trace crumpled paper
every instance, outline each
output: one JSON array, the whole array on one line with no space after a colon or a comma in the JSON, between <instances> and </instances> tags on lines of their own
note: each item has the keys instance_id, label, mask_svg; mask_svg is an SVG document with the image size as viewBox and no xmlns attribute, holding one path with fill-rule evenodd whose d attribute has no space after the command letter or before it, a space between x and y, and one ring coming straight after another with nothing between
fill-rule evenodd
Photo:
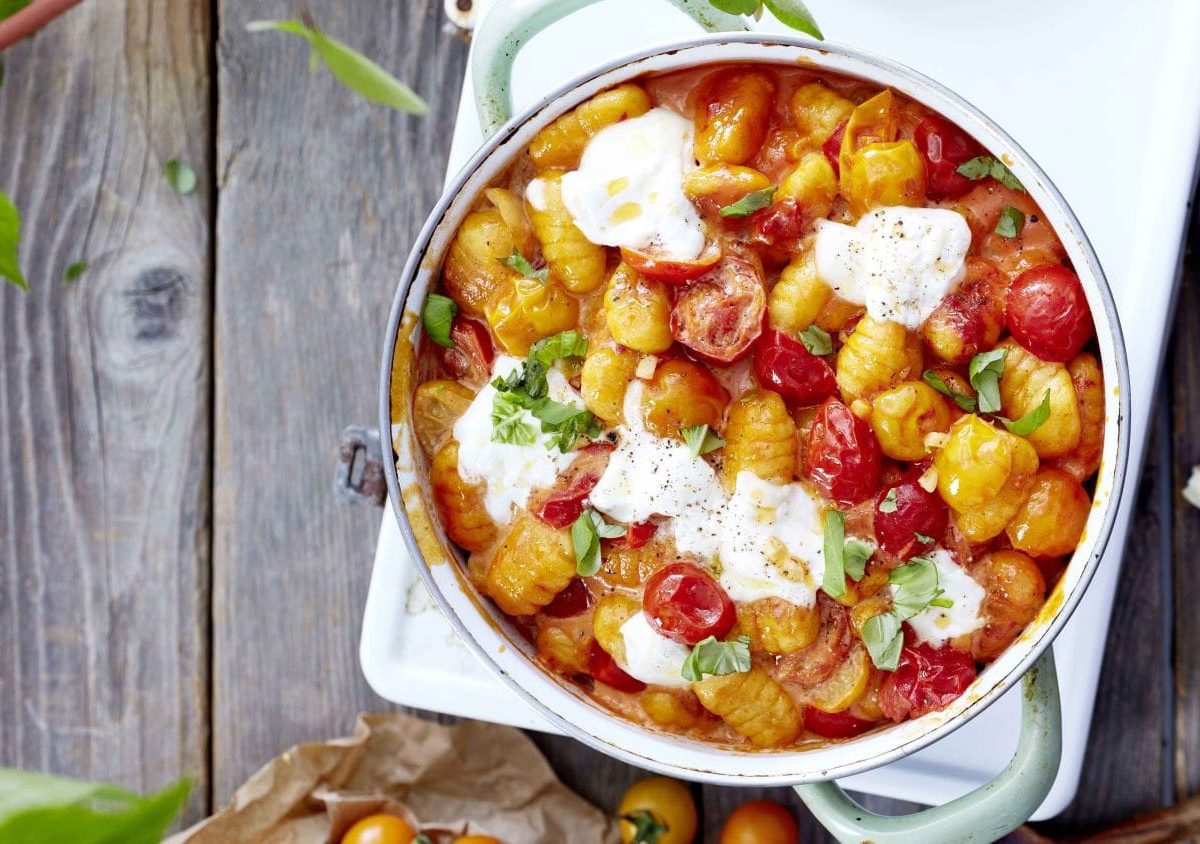
<instances>
[{"instance_id":1,"label":"crumpled paper","mask_svg":"<svg viewBox=\"0 0 1200 844\"><path fill-rule=\"evenodd\" d=\"M168 839L167 844L334 844L354 822L369 814L387 810L405 817L439 844L468 833L493 835L508 844L591 842L611 844L619 839L614 821L563 785L532 742L516 729L470 721L449 727L398 714L360 716L352 735L327 742L297 745L265 765L237 790L230 804L208 819Z\"/></svg>"}]
</instances>

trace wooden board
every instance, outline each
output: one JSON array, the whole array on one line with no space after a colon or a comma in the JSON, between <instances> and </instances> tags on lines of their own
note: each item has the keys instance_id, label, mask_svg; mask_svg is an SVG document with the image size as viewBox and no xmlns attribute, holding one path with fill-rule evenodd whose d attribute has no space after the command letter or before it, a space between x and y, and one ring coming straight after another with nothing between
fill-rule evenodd
<instances>
[{"instance_id":1,"label":"wooden board","mask_svg":"<svg viewBox=\"0 0 1200 844\"><path fill-rule=\"evenodd\" d=\"M210 34L207 0L114 1L83 4L42 33L4 54L6 74L0 93L0 184L24 214L22 260L31 288L26 295L0 282L0 706L0 763L119 781L137 789L159 788L185 773L197 780L186 815L194 819L206 809L210 335L209 184L188 197L174 194L161 174L165 160L180 156L203 174L209 170ZM87 259L89 269L69 289L59 286L68 263Z\"/></svg>"}]
</instances>

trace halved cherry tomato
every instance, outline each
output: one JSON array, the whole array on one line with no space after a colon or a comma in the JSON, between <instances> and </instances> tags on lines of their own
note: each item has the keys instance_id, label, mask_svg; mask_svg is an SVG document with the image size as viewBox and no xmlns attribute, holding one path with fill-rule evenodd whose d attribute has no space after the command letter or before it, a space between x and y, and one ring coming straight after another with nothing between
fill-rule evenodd
<instances>
[{"instance_id":1,"label":"halved cherry tomato","mask_svg":"<svg viewBox=\"0 0 1200 844\"><path fill-rule=\"evenodd\" d=\"M677 562L656 571L646 582L643 601L645 614L650 623L665 637L677 642L693 645L710 636L721 638L732 628L736 620L736 612L733 602L723 588L711 575L690 562Z\"/></svg>"},{"instance_id":2,"label":"halved cherry tomato","mask_svg":"<svg viewBox=\"0 0 1200 844\"><path fill-rule=\"evenodd\" d=\"M751 262L728 255L711 271L690 284L676 301L671 317L671 327L674 338L708 361L718 364L729 364L745 354L762 332L766 306L766 294L760 272Z\"/></svg>"},{"instance_id":3,"label":"halved cherry tomato","mask_svg":"<svg viewBox=\"0 0 1200 844\"><path fill-rule=\"evenodd\" d=\"M805 706L803 712L804 725L806 729L815 734L826 738L839 739L856 736L872 728L875 723L857 718L844 712L828 713L811 706Z\"/></svg>"},{"instance_id":4,"label":"halved cherry tomato","mask_svg":"<svg viewBox=\"0 0 1200 844\"><path fill-rule=\"evenodd\" d=\"M1045 264L1026 270L1011 284L1007 299L1007 324L1012 335L1022 346L1045 360L1064 362L1074 357L1091 336L1094 330L1088 304L1078 277L1071 269L1061 265Z\"/></svg>"},{"instance_id":5,"label":"halved cherry tomato","mask_svg":"<svg viewBox=\"0 0 1200 844\"><path fill-rule=\"evenodd\" d=\"M493 346L487 328L477 321L461 316L456 316L451 327L450 336L455 345L451 348L438 347L444 367L453 378L478 383L486 381L490 376L494 353Z\"/></svg>"},{"instance_id":6,"label":"halved cherry tomato","mask_svg":"<svg viewBox=\"0 0 1200 844\"><path fill-rule=\"evenodd\" d=\"M588 671L593 678L620 691L636 693L646 689L646 684L632 677L619 667L615 661L598 643L593 641L589 652Z\"/></svg>"},{"instance_id":7,"label":"halved cherry tomato","mask_svg":"<svg viewBox=\"0 0 1200 844\"><path fill-rule=\"evenodd\" d=\"M973 658L948 646L936 650L925 644L904 646L897 669L886 676L880 686L877 698L879 707L886 716L897 722L910 718L917 718L929 712L942 709L957 699L976 677L977 671Z\"/></svg>"},{"instance_id":8,"label":"halved cherry tomato","mask_svg":"<svg viewBox=\"0 0 1200 844\"><path fill-rule=\"evenodd\" d=\"M789 197L780 200L752 215L753 233L752 242L773 246L785 246L794 247L808 231L812 222L812 216L794 199Z\"/></svg>"},{"instance_id":9,"label":"halved cherry tomato","mask_svg":"<svg viewBox=\"0 0 1200 844\"><path fill-rule=\"evenodd\" d=\"M583 448L576 458L560 476L553 487L539 491L531 497L527 507L553 528L567 528L581 515L586 500L602 475L614 446L606 442L594 442Z\"/></svg>"},{"instance_id":10,"label":"halved cherry tomato","mask_svg":"<svg viewBox=\"0 0 1200 844\"><path fill-rule=\"evenodd\" d=\"M628 525L625 540L628 547L634 549L642 547L654 536L659 526L653 522L647 521Z\"/></svg>"},{"instance_id":11,"label":"halved cherry tomato","mask_svg":"<svg viewBox=\"0 0 1200 844\"><path fill-rule=\"evenodd\" d=\"M340 844L410 844L416 832L405 820L394 815L383 813L378 813L364 817L355 823L340 839Z\"/></svg>"},{"instance_id":12,"label":"halved cherry tomato","mask_svg":"<svg viewBox=\"0 0 1200 844\"><path fill-rule=\"evenodd\" d=\"M775 801L763 799L745 802L732 812L722 827L719 844L799 844L800 839L797 823L789 810Z\"/></svg>"},{"instance_id":13,"label":"halved cherry tomato","mask_svg":"<svg viewBox=\"0 0 1200 844\"><path fill-rule=\"evenodd\" d=\"M836 398L829 398L818 410L808 438L805 463L811 481L822 493L840 506L851 506L873 495L879 485L881 472L881 453L876 436L868 423L854 414L846 405Z\"/></svg>"},{"instance_id":14,"label":"halved cherry tomato","mask_svg":"<svg viewBox=\"0 0 1200 844\"><path fill-rule=\"evenodd\" d=\"M927 195L931 200L956 199L970 190L975 183L957 172L958 166L983 153L980 145L959 128L940 116L931 114L916 125L913 140L925 161L927 180Z\"/></svg>"},{"instance_id":15,"label":"halved cherry tomato","mask_svg":"<svg viewBox=\"0 0 1200 844\"><path fill-rule=\"evenodd\" d=\"M942 538L948 523L948 510L942 498L936 492L928 492L917 483L920 472L912 471L896 482L884 486L877 496L873 510L874 534L881 550L899 559L906 559L918 553L929 550ZM920 533L924 538L917 538Z\"/></svg>"},{"instance_id":16,"label":"halved cherry tomato","mask_svg":"<svg viewBox=\"0 0 1200 844\"><path fill-rule=\"evenodd\" d=\"M755 373L761 385L777 392L786 399L803 406L815 404L837 393L836 378L832 367L822 358L812 354L803 344L781 331L768 329L757 344L754 357Z\"/></svg>"},{"instance_id":17,"label":"halved cherry tomato","mask_svg":"<svg viewBox=\"0 0 1200 844\"><path fill-rule=\"evenodd\" d=\"M822 152L832 165L835 175L840 177L840 152L845 131L847 125L847 121L842 121L822 146Z\"/></svg>"},{"instance_id":18,"label":"halved cherry tomato","mask_svg":"<svg viewBox=\"0 0 1200 844\"><path fill-rule=\"evenodd\" d=\"M779 658L777 671L779 679L809 686L817 685L829 678L848 656L853 642L853 635L849 610L822 591L817 593L817 601L820 614L820 628L817 640L803 649Z\"/></svg>"},{"instance_id":19,"label":"halved cherry tomato","mask_svg":"<svg viewBox=\"0 0 1200 844\"><path fill-rule=\"evenodd\" d=\"M670 259L648 251L640 251L624 247L620 249L622 258L628 265L646 277L669 283L680 284L703 275L715 266L722 256L720 245L715 241L709 241L699 257L691 261Z\"/></svg>"},{"instance_id":20,"label":"halved cherry tomato","mask_svg":"<svg viewBox=\"0 0 1200 844\"><path fill-rule=\"evenodd\" d=\"M561 591L554 598L542 611L546 616L560 619L574 617L580 615L593 605L595 599L582 578L575 578Z\"/></svg>"}]
</instances>

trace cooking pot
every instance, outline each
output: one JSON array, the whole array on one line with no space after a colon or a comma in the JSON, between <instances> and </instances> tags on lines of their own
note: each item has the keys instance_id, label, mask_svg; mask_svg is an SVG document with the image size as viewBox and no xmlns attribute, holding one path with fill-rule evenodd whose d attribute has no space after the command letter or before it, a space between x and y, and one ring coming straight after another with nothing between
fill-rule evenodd
<instances>
[{"instance_id":1,"label":"cooking pot","mask_svg":"<svg viewBox=\"0 0 1200 844\"><path fill-rule=\"evenodd\" d=\"M391 432L392 458L383 460L387 487L402 533L423 582L462 641L515 692L552 724L596 749L637 766L681 778L733 786L793 785L817 818L841 841L989 842L1024 822L1043 801L1056 777L1061 747L1061 714L1051 643L1079 602L1098 565L1115 520L1125 471L1129 434L1128 368L1115 305L1096 257L1071 210L1043 172L1005 132L962 98L911 69L847 46L744 31L743 19L715 10L704 0L669 0L700 23L709 34L613 60L564 85L512 119L510 81L514 57L529 38L549 24L596 0L499 0L476 33L472 71L480 120L488 139L448 187L417 238L399 284L388 325L382 366L380 430ZM599 91L648 73L678 70L719 62L761 62L812 67L888 86L950 118L1009 166L1049 218L1082 282L1094 317L1106 388L1106 438L1091 511L1083 539L1039 614L1005 652L984 669L962 696L945 709L848 740L802 750L748 751L659 733L620 718L594 703L582 690L538 666L534 649L495 606L479 597L466 579L463 559L441 530L429 487L427 465L411 426L422 303L437 281L443 253L477 196L511 164L538 130ZM877 816L856 805L834 781L902 758L954 731L981 712L1021 679L1024 687L1021 734L1012 762L998 777L975 791L945 805L902 817Z\"/></svg>"}]
</instances>

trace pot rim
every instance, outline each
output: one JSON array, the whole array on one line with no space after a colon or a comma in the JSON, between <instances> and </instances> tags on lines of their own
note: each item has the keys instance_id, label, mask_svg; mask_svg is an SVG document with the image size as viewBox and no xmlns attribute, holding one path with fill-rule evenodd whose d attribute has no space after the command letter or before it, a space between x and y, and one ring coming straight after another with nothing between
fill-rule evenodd
<instances>
[{"instance_id":1,"label":"pot rim","mask_svg":"<svg viewBox=\"0 0 1200 844\"><path fill-rule=\"evenodd\" d=\"M788 36L751 32L707 34L644 49L606 62L567 81L509 120L481 146L443 191L411 249L390 311L381 367L379 430L392 432L391 393L394 355L411 288L426 260L428 250L452 205L475 174L488 167L493 154L533 121L542 126L577 104L571 94L606 77L603 88L658 69L641 68L623 77L620 73L651 59L689 52L696 48L727 46L781 48L798 53L794 61L821 70L894 87L978 136L988 137L985 149L1010 151L1012 158L999 154L1011 168L1033 175L1021 178L1059 233L1081 276L1093 314L1103 313L1111 349L1097 331L1102 348L1101 365L1105 373L1106 410L1104 455L1096 483L1096 507L1102 491L1108 495L1098 527L1090 516L1087 531L1047 604L1059 593L1061 603L1043 620L1046 608L989 668L1007 660L1003 673L984 684L987 668L966 693L944 711L875 731L859 739L826 743L812 749L754 752L731 751L719 745L704 745L704 766L664 761L593 733L540 700L475 637L447 599L416 539L401 491L394 449L384 463L389 496L406 546L427 589L463 644L536 712L565 733L612 757L660 773L728 785L792 785L861 773L916 752L970 722L1010 689L1053 641L1081 601L1107 547L1123 496L1129 445L1130 390L1127 356L1116 306L1098 258L1069 205L1031 156L992 120L958 94L916 70L856 47L830 42L812 43ZM737 770L757 766L742 760L766 757L802 757L826 750L839 751L849 759L795 773ZM854 755L865 739L897 733L906 726L925 723L924 728L871 755ZM663 735L592 703L593 717L623 725L650 738L663 739ZM741 61L781 64L765 54L759 57L701 57L678 68ZM454 573L474 610L493 620L460 571ZM522 650L513 638L501 630L500 635L514 652ZM563 680L555 682L564 702L571 696ZM494 173L512 164L511 155L493 169ZM858 70L827 66L842 60ZM1067 577L1078 567L1078 576L1067 589ZM1087 558L1080 567L1079 551L1087 545ZM1116 373L1115 395L1108 377ZM548 675L547 670L532 664L532 670Z\"/></svg>"}]
</instances>

